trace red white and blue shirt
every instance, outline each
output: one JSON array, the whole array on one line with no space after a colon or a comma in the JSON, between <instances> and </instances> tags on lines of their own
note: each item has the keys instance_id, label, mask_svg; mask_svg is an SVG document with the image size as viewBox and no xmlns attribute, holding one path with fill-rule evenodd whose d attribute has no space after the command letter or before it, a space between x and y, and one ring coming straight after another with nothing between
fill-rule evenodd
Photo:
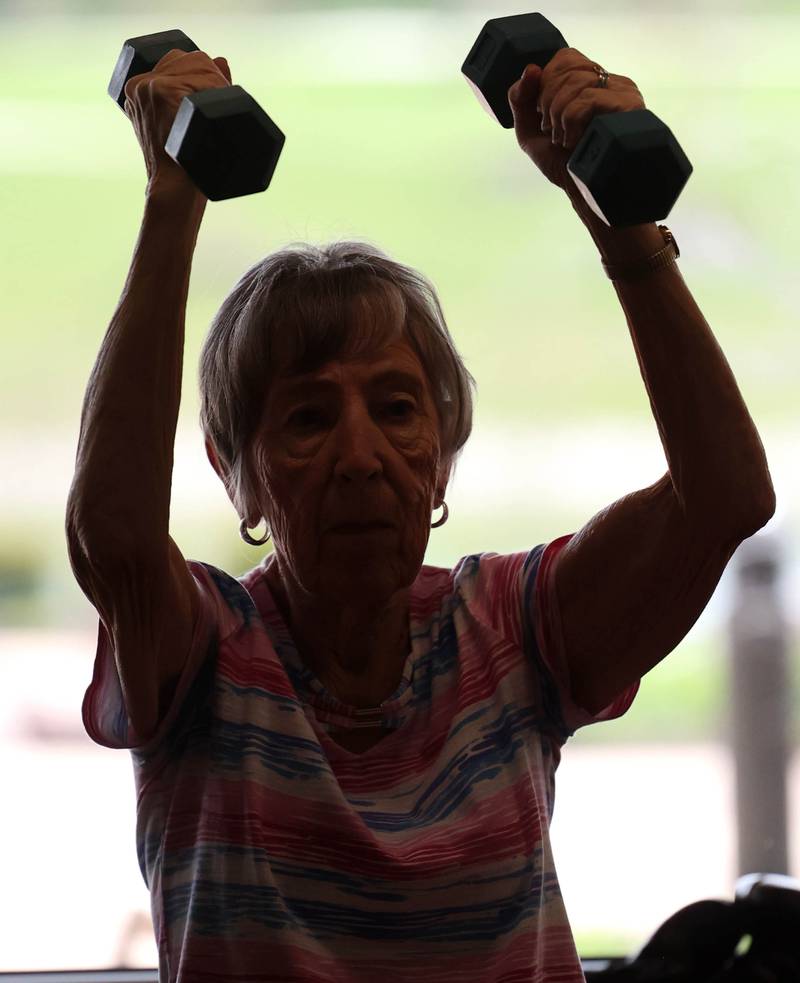
<instances>
[{"instance_id":1,"label":"red white and blue shirt","mask_svg":"<svg viewBox=\"0 0 800 983\"><path fill-rule=\"evenodd\" d=\"M131 751L137 797L136 841L140 869L150 893L161 983L540 983L583 983L584 979L558 882L549 834L561 748L578 727L621 716L633 702L638 681L595 716L576 705L570 694L552 573L555 558L571 538L571 534L531 550L504 555L485 553L462 557L452 569L423 565L410 590L410 652L398 688L381 707L389 734L363 754L346 751L328 733L355 723L354 709L338 701L303 664L264 578L274 554L238 579L207 563L187 560L203 601L189 656L167 713L149 741L138 737L127 717L110 637L100 620L94 674L83 701L83 725L96 744Z\"/></svg>"}]
</instances>

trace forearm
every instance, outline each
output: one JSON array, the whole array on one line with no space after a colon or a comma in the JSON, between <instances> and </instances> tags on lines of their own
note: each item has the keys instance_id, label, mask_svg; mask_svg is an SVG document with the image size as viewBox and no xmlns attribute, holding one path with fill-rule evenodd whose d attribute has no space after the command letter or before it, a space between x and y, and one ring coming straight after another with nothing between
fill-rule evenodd
<instances>
[{"instance_id":1,"label":"forearm","mask_svg":"<svg viewBox=\"0 0 800 983\"><path fill-rule=\"evenodd\" d=\"M683 278L676 264L636 280L621 280L613 282L623 308L668 463L670 476L678 499L685 513L705 522L733 526L766 520L774 513L775 499L764 448L727 360ZM573 205L592 236L603 258L610 264L635 262L657 253L665 243L655 223L626 229L611 229L573 198Z\"/></svg>"},{"instance_id":2,"label":"forearm","mask_svg":"<svg viewBox=\"0 0 800 983\"><path fill-rule=\"evenodd\" d=\"M147 552L167 548L174 442L181 395L185 315L192 258L205 205L205 198L149 194L129 274L117 309L105 335L85 392L74 476L67 504L67 534L84 549L112 553L134 549Z\"/></svg>"}]
</instances>

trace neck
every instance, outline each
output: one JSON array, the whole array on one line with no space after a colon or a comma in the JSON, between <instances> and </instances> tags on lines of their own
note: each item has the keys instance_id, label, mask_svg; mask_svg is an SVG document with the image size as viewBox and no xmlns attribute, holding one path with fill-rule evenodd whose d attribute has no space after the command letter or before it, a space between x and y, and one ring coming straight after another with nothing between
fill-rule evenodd
<instances>
[{"instance_id":1,"label":"neck","mask_svg":"<svg viewBox=\"0 0 800 983\"><path fill-rule=\"evenodd\" d=\"M359 707L376 707L397 689L410 648L408 609L408 589L399 591L384 602L343 604L338 600L332 604L325 598L301 592L290 579L282 577L274 560L267 571L267 582L302 660L328 690L344 702Z\"/></svg>"}]
</instances>

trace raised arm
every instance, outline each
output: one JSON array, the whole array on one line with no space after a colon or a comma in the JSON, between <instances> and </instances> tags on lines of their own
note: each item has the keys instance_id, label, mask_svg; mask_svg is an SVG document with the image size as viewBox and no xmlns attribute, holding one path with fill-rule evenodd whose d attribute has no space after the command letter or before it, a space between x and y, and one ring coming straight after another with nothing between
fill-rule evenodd
<instances>
[{"instance_id":1,"label":"raised arm","mask_svg":"<svg viewBox=\"0 0 800 983\"><path fill-rule=\"evenodd\" d=\"M67 532L70 546L97 553L164 552L167 544L174 441L181 394L185 315L192 259L206 200L188 189L183 194L154 192L147 197L142 223L130 270L116 311L107 330L87 385L83 407L74 476L67 503Z\"/></svg>"},{"instance_id":2,"label":"raised arm","mask_svg":"<svg viewBox=\"0 0 800 983\"><path fill-rule=\"evenodd\" d=\"M594 63L573 49L562 49L540 75L515 84L510 94L520 145L552 182L564 189L613 275L669 466L667 474L648 487L627 495L594 516L562 550L553 569L548 609L549 637L569 672L572 694L578 704L596 714L662 660L686 635L705 608L737 546L769 521L777 505L763 445L721 347L674 263L635 278L666 245L656 223L610 229L585 202L566 170L569 153L594 113L631 111L644 105L633 81L615 75L609 88L598 88ZM556 126L552 142L544 135Z\"/></svg>"},{"instance_id":3,"label":"raised arm","mask_svg":"<svg viewBox=\"0 0 800 983\"><path fill-rule=\"evenodd\" d=\"M144 215L127 281L88 382L83 409L74 479L68 500L67 529L71 544L103 551L166 550L173 449L180 400L185 314L192 259L207 200L163 148L184 95L192 90L230 85L230 72L224 59L212 60L202 52L187 53L175 50L162 57L153 71L132 77L125 86L125 112L130 118L143 154L148 178Z\"/></svg>"},{"instance_id":4,"label":"raised arm","mask_svg":"<svg viewBox=\"0 0 800 983\"><path fill-rule=\"evenodd\" d=\"M208 87L208 74L216 74L220 84L229 84L204 53L169 53L153 72L132 78L126 85L126 111L133 123L145 157L148 179L143 220L126 283L89 379L83 406L74 477L67 500L66 531L70 560L77 582L98 611L112 644L128 715L139 737L148 737L162 714L168 694L188 656L199 604L196 587L180 552L168 534L174 444L181 393L185 316L192 259L207 200L164 152L164 142L186 89Z\"/></svg>"}]
</instances>

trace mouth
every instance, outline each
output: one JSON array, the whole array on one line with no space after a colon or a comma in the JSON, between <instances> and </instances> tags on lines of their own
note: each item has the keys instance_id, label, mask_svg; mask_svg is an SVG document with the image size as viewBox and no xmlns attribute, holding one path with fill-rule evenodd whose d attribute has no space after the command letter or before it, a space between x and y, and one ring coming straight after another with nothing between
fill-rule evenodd
<instances>
[{"instance_id":1,"label":"mouth","mask_svg":"<svg viewBox=\"0 0 800 983\"><path fill-rule=\"evenodd\" d=\"M358 533L372 533L391 530L393 527L387 523L370 523L366 524L344 524L333 528L332 532L349 534Z\"/></svg>"}]
</instances>

